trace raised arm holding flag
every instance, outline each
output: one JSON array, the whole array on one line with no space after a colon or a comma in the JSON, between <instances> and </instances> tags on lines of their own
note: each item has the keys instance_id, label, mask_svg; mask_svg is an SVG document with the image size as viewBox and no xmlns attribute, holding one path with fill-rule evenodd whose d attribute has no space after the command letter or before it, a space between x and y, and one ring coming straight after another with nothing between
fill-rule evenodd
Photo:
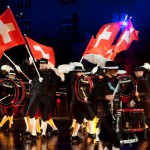
<instances>
[{"instance_id":1,"label":"raised arm holding flag","mask_svg":"<svg viewBox=\"0 0 150 150\"><path fill-rule=\"evenodd\" d=\"M53 69L55 65L55 56L54 51L52 47L50 47L40 44L35 41L31 39L25 35L25 38L27 42L27 44L25 45L29 54L30 58L33 62L33 64L39 77L39 80L41 80L41 77L34 61L34 59L41 60L39 59L44 58L48 60L48 65L52 65L51 66ZM27 45L28 43L28 47ZM30 47L30 51L29 49Z\"/></svg>"}]
</instances>

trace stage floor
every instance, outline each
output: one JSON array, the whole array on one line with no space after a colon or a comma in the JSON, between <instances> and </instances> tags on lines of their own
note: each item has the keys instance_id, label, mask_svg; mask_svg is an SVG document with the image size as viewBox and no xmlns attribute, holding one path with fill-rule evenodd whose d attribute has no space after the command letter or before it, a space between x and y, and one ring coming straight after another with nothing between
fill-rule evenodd
<instances>
[{"instance_id":1,"label":"stage floor","mask_svg":"<svg viewBox=\"0 0 150 150\"><path fill-rule=\"evenodd\" d=\"M20 135L25 129L25 124L23 118L14 118L14 127L13 125L14 130L9 131L7 130L8 126L8 123L5 124L3 128L0 132L0 150L103 150L100 148L101 142L97 143L96 142L92 143L88 142L88 141L85 135L81 132L79 132L79 136L83 139L83 143L81 143L78 145L72 145L70 142L70 135L69 130L68 130L71 124L71 120L69 118L65 117L56 117L58 118L53 118L55 123L59 129L60 133L58 135L46 137L46 139L43 139L39 136L36 140L32 141L28 141L26 140L22 137ZM148 136L149 137L145 140L139 140L139 142L137 142L131 145L128 144L121 148L123 150L149 150L150 148L150 137ZM49 127L48 125L47 132L51 131L50 125Z\"/></svg>"}]
</instances>

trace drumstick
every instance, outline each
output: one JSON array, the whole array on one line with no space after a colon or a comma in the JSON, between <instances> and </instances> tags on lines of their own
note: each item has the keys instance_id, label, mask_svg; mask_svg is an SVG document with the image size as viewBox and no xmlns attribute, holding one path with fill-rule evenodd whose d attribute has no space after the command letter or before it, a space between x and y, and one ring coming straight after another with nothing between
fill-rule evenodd
<instances>
[{"instance_id":1,"label":"drumstick","mask_svg":"<svg viewBox=\"0 0 150 150\"><path fill-rule=\"evenodd\" d=\"M140 101L140 97L138 96L136 96L137 101ZM136 84L136 91L137 93L137 88L138 86Z\"/></svg>"},{"instance_id":2,"label":"drumstick","mask_svg":"<svg viewBox=\"0 0 150 150\"><path fill-rule=\"evenodd\" d=\"M79 88L81 89L83 94L85 98L87 98L85 93L83 89L83 87Z\"/></svg>"},{"instance_id":3,"label":"drumstick","mask_svg":"<svg viewBox=\"0 0 150 150\"><path fill-rule=\"evenodd\" d=\"M0 102L10 96L11 96L9 93L8 95L0 99Z\"/></svg>"},{"instance_id":4,"label":"drumstick","mask_svg":"<svg viewBox=\"0 0 150 150\"><path fill-rule=\"evenodd\" d=\"M113 93L114 98L116 93L117 92L119 87L121 83L125 83L127 81L123 82L125 81L119 81L117 84L117 85ZM113 113L114 107L113 109L114 105L113 107L113 101L110 101L111 105L111 106L110 110L112 115L113 115Z\"/></svg>"},{"instance_id":5,"label":"drumstick","mask_svg":"<svg viewBox=\"0 0 150 150\"><path fill-rule=\"evenodd\" d=\"M127 80L123 81L119 80L121 81L118 81L117 85L113 93L113 96L115 96L116 92L117 92L120 85L121 84L131 82L131 80ZM113 101L109 102L111 103L111 109L110 107L111 110L112 115L113 113L113 109L114 111L113 105Z\"/></svg>"}]
</instances>

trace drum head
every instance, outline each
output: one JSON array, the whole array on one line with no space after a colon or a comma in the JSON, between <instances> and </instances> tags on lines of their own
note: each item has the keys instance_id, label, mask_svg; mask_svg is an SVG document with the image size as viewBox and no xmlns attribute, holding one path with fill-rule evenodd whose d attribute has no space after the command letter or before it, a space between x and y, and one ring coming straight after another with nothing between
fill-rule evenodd
<instances>
[{"instance_id":1,"label":"drum head","mask_svg":"<svg viewBox=\"0 0 150 150\"><path fill-rule=\"evenodd\" d=\"M75 89L76 95L78 98L78 100L83 101L84 101L84 98L89 96L90 92L91 94L91 88L92 90L93 83L90 77L88 76L83 75L83 76L78 77L75 83Z\"/></svg>"},{"instance_id":2,"label":"drum head","mask_svg":"<svg viewBox=\"0 0 150 150\"><path fill-rule=\"evenodd\" d=\"M8 79L4 79L0 81L0 105L3 107L10 107L15 104L15 103L17 100L19 96L19 92L18 88L16 84L13 80Z\"/></svg>"},{"instance_id":3,"label":"drum head","mask_svg":"<svg viewBox=\"0 0 150 150\"><path fill-rule=\"evenodd\" d=\"M19 90L19 96L16 102L16 104L21 104L23 101L25 97L26 91L24 83L20 80L19 79L15 79L14 81L16 84Z\"/></svg>"},{"instance_id":4,"label":"drum head","mask_svg":"<svg viewBox=\"0 0 150 150\"><path fill-rule=\"evenodd\" d=\"M124 76L121 76L119 79L120 84L120 88L119 92L121 97L125 97L128 98L134 95L136 88L136 81L130 76L126 76L128 75Z\"/></svg>"}]
</instances>

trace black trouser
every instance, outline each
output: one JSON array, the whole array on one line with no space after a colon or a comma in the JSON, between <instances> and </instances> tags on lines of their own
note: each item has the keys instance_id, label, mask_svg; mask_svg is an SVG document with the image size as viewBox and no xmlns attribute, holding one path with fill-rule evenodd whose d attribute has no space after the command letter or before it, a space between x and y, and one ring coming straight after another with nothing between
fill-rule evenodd
<instances>
[{"instance_id":1,"label":"black trouser","mask_svg":"<svg viewBox=\"0 0 150 150\"><path fill-rule=\"evenodd\" d=\"M39 111L41 114L42 120L45 121L49 120L50 118L51 113L50 108L50 97L47 95L37 95L34 100L34 101L30 103L28 108L26 116L27 115L29 115L30 118L34 118L37 112Z\"/></svg>"},{"instance_id":2,"label":"black trouser","mask_svg":"<svg viewBox=\"0 0 150 150\"><path fill-rule=\"evenodd\" d=\"M30 99L28 98L25 103L22 107L20 111L20 113L21 113L23 117L28 117L26 116L26 112L27 112L30 101Z\"/></svg>"},{"instance_id":3,"label":"black trouser","mask_svg":"<svg viewBox=\"0 0 150 150\"><path fill-rule=\"evenodd\" d=\"M146 119L146 123L150 129L150 101L146 101L148 102L143 102L142 101L141 106L144 110Z\"/></svg>"},{"instance_id":4,"label":"black trouser","mask_svg":"<svg viewBox=\"0 0 150 150\"><path fill-rule=\"evenodd\" d=\"M114 120L113 119L111 115L112 114L103 114L101 121L101 131L99 136L101 141L104 142L109 142L113 144L113 146L118 147L119 149L120 145L119 140L117 140L117 134L115 132L113 125Z\"/></svg>"},{"instance_id":5,"label":"black trouser","mask_svg":"<svg viewBox=\"0 0 150 150\"><path fill-rule=\"evenodd\" d=\"M92 121L94 119L95 115L93 109L92 110L91 106L84 102L79 102L81 101L77 102L76 105L75 103L73 107L74 119L76 119L76 122L80 124L82 123L84 118L88 119L86 120L91 120Z\"/></svg>"},{"instance_id":6,"label":"black trouser","mask_svg":"<svg viewBox=\"0 0 150 150\"><path fill-rule=\"evenodd\" d=\"M9 108L4 108L4 114L11 117L13 115L14 111L14 107L7 107Z\"/></svg>"}]
</instances>

